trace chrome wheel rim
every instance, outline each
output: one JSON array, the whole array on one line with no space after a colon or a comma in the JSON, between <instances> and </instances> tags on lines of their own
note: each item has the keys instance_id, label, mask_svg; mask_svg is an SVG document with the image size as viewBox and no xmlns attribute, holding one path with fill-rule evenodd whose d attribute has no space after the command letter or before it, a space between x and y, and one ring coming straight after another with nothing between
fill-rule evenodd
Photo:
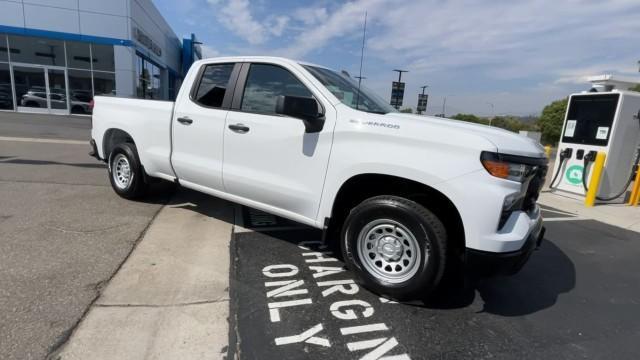
<instances>
[{"instance_id":1,"label":"chrome wheel rim","mask_svg":"<svg viewBox=\"0 0 640 360\"><path fill-rule=\"evenodd\" d=\"M112 175L115 185L120 189L124 190L130 185L133 175L131 171L131 167L128 159L125 155L121 154L117 154L113 160L112 171Z\"/></svg>"},{"instance_id":2,"label":"chrome wheel rim","mask_svg":"<svg viewBox=\"0 0 640 360\"><path fill-rule=\"evenodd\" d=\"M387 219L377 219L364 226L357 237L357 251L362 264L369 273L378 279L390 283L400 283L408 280L414 276L420 267L421 255L419 244L415 236L403 225L393 220ZM428 261L428 248L425 256Z\"/></svg>"}]
</instances>

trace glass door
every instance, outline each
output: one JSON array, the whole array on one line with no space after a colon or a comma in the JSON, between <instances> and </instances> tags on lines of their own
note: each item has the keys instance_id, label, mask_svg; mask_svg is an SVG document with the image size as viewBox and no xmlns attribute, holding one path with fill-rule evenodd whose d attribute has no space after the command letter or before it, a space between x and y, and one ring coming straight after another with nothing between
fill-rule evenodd
<instances>
[{"instance_id":1,"label":"glass door","mask_svg":"<svg viewBox=\"0 0 640 360\"><path fill-rule=\"evenodd\" d=\"M45 68L39 67L13 66L15 92L18 111L39 112L48 112L48 107Z\"/></svg>"},{"instance_id":2,"label":"glass door","mask_svg":"<svg viewBox=\"0 0 640 360\"><path fill-rule=\"evenodd\" d=\"M49 112L54 113L68 114L67 88L66 87L66 75L64 69L57 69L47 68L47 82L49 106Z\"/></svg>"},{"instance_id":3,"label":"glass door","mask_svg":"<svg viewBox=\"0 0 640 360\"><path fill-rule=\"evenodd\" d=\"M13 68L16 98L18 111L69 114L69 107L67 94L66 75L66 70L57 68L16 65Z\"/></svg>"}]
</instances>

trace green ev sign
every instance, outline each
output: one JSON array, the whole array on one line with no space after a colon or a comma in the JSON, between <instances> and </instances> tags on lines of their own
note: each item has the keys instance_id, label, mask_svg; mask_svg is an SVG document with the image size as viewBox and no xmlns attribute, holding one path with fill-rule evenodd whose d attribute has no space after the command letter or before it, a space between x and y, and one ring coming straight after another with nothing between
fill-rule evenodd
<instances>
[{"instance_id":1,"label":"green ev sign","mask_svg":"<svg viewBox=\"0 0 640 360\"><path fill-rule=\"evenodd\" d=\"M584 169L583 166L579 165L574 165L567 168L567 169L565 173L566 180L569 184L576 185L582 184L582 178Z\"/></svg>"}]
</instances>

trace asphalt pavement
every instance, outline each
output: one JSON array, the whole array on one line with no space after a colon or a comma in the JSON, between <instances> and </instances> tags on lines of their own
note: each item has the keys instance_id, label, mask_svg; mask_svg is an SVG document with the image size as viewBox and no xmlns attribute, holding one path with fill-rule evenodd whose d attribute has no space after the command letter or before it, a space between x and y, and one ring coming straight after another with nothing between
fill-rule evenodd
<instances>
[{"instance_id":1,"label":"asphalt pavement","mask_svg":"<svg viewBox=\"0 0 640 360\"><path fill-rule=\"evenodd\" d=\"M246 226L256 231L237 232L231 242L232 260L231 285L232 343L237 343L229 355L244 359L377 359L386 356L395 359L603 359L637 359L640 336L640 263L640 234L591 220L580 220L567 213L546 207L543 214L549 219L545 241L521 272L515 276L484 279L472 282L462 289L449 291L440 298L405 304L390 302L357 285L337 255L322 247L320 231L291 225L256 211L244 210Z\"/></svg>"},{"instance_id":2,"label":"asphalt pavement","mask_svg":"<svg viewBox=\"0 0 640 360\"><path fill-rule=\"evenodd\" d=\"M73 116L38 114L32 114L0 111L0 136L11 137L24 137L56 139L84 140L89 141L91 126L91 117L87 116Z\"/></svg>"},{"instance_id":3,"label":"asphalt pavement","mask_svg":"<svg viewBox=\"0 0 640 360\"><path fill-rule=\"evenodd\" d=\"M88 156L89 146L81 141L89 138L90 118L56 116L52 117L2 113L0 119L0 228L0 359L42 359L64 341L98 295L100 289L113 275L127 257L168 196L160 192L143 202L126 201L115 195L109 185L105 165ZM33 139L51 139L48 141L14 141L13 137Z\"/></svg>"}]
</instances>

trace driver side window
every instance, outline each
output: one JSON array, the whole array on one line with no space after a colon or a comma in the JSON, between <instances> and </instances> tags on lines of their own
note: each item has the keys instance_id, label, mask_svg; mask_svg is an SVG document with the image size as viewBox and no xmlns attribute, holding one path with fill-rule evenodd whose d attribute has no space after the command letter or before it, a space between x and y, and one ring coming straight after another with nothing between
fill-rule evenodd
<instances>
[{"instance_id":1,"label":"driver side window","mask_svg":"<svg viewBox=\"0 0 640 360\"><path fill-rule=\"evenodd\" d=\"M281 95L313 98L313 94L292 74L287 70L279 66L266 64L251 64L247 77L241 106L241 110L249 112L268 114L275 114L277 97Z\"/></svg>"}]
</instances>

